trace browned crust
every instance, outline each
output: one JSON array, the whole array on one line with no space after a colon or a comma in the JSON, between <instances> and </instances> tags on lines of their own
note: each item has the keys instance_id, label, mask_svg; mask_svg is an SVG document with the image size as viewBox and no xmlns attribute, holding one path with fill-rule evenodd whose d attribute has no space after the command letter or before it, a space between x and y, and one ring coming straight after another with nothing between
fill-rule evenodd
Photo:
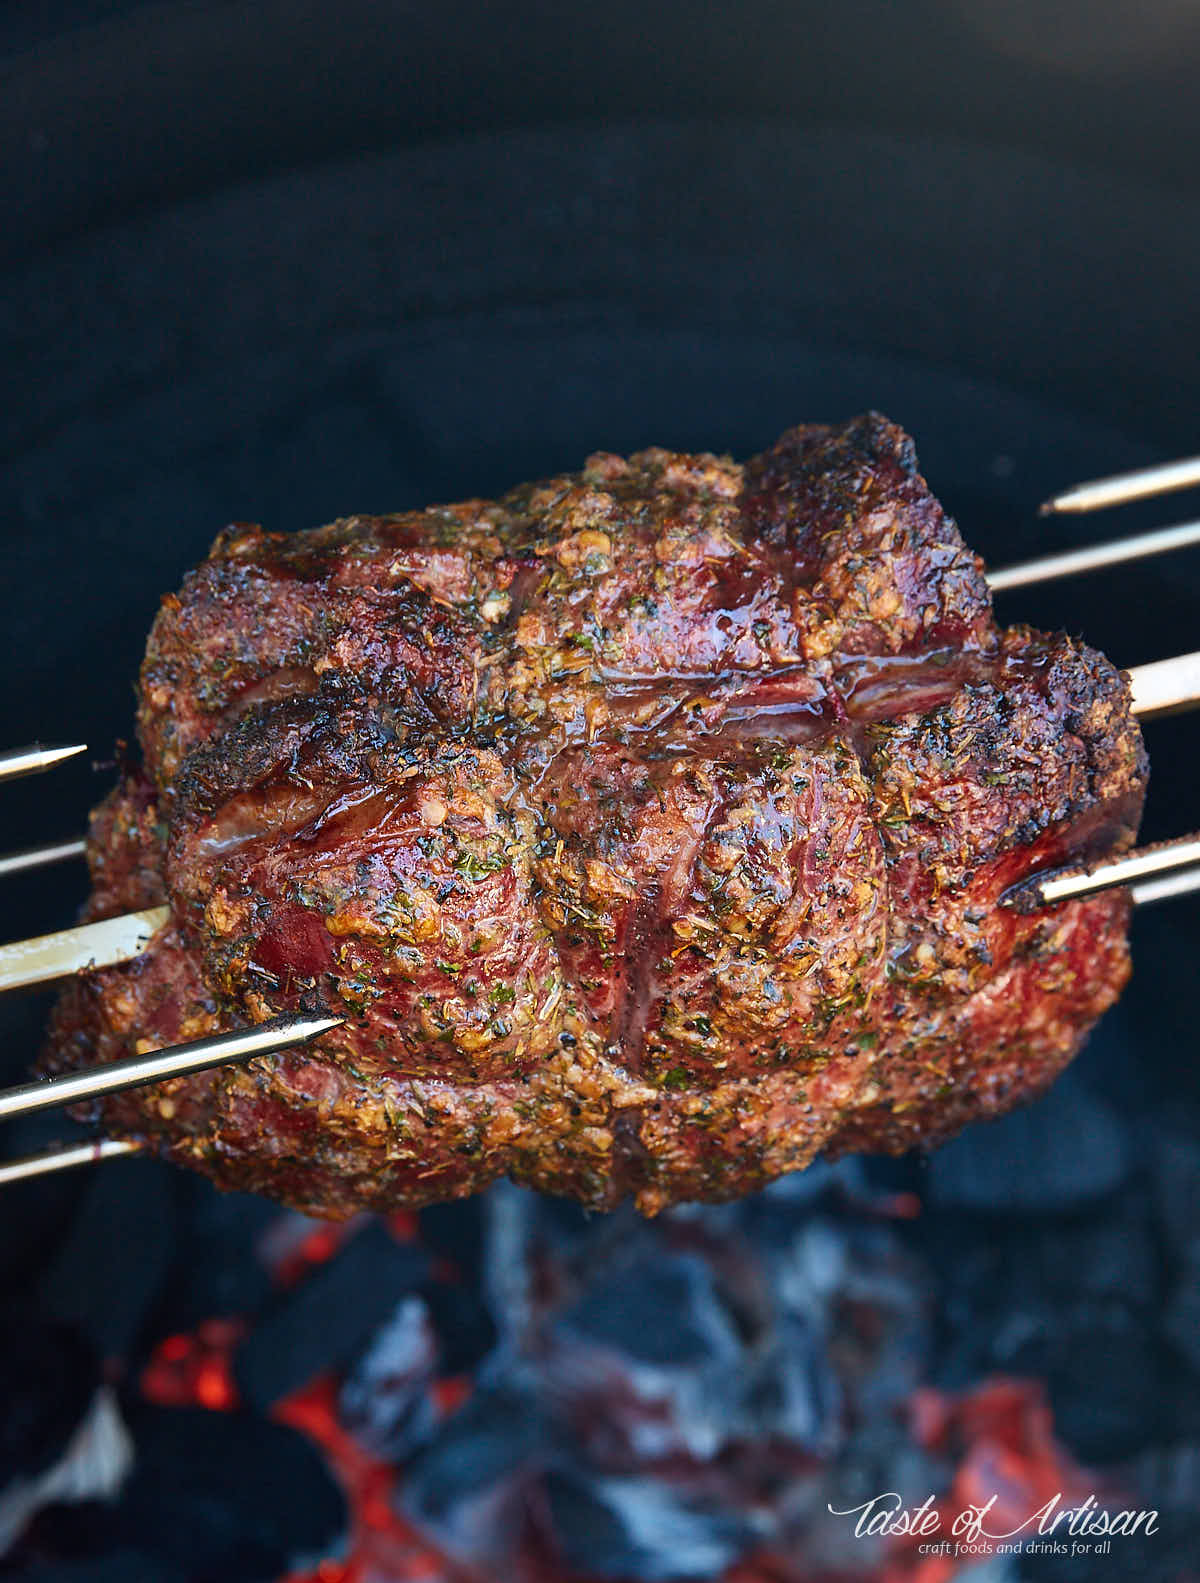
<instances>
[{"instance_id":1,"label":"browned crust","mask_svg":"<svg viewBox=\"0 0 1200 1583\"><path fill-rule=\"evenodd\" d=\"M231 528L158 614L143 667L139 723L148 774L129 776L92 822L93 917L169 898L174 920L140 961L70 985L56 1013L48 1064L73 1067L303 1007L335 1009L347 1024L306 1051L128 1094L103 1107L103 1121L234 1187L257 1189L317 1214L422 1202L473 1192L501 1174L602 1207L632 1192L647 1212L680 1199L733 1197L825 1153L926 1144L1043 1091L1127 979L1126 900L1109 895L1022 917L995 906L1013 880L1074 856L1127 847L1136 831L1147 767L1126 684L1103 657L1063 637L995 628L981 568L927 489L904 433L872 414L846 425L800 427L751 464L651 450L517 490L504 499L343 522L292 537Z\"/></svg>"}]
</instances>

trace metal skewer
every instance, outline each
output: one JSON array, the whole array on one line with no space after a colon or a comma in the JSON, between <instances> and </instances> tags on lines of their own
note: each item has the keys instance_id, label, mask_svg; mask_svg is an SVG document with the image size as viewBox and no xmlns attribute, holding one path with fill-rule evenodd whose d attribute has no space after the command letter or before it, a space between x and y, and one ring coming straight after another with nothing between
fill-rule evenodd
<instances>
[{"instance_id":1,"label":"metal skewer","mask_svg":"<svg viewBox=\"0 0 1200 1583\"><path fill-rule=\"evenodd\" d=\"M1167 874L1161 877L1142 881L1130 886L1131 899L1136 907L1175 898L1200 891L1200 864L1179 872Z\"/></svg>"},{"instance_id":2,"label":"metal skewer","mask_svg":"<svg viewBox=\"0 0 1200 1583\"><path fill-rule=\"evenodd\" d=\"M1120 857L1024 880L1010 890L1001 903L1027 911L1097 894L1103 891L1170 873L1176 879L1191 875L1194 883L1200 883L1200 833L1138 849ZM1164 891L1163 895L1185 893L1181 890ZM1154 895L1146 895L1143 900L1155 899Z\"/></svg>"},{"instance_id":3,"label":"metal skewer","mask_svg":"<svg viewBox=\"0 0 1200 1583\"><path fill-rule=\"evenodd\" d=\"M1076 575L1200 544L1200 520L1194 520L1070 551L1050 555L987 572L987 580L993 591L999 592Z\"/></svg>"},{"instance_id":4,"label":"metal skewer","mask_svg":"<svg viewBox=\"0 0 1200 1583\"><path fill-rule=\"evenodd\" d=\"M985 575L993 591L1000 592L1070 577L1200 544L1200 519L1070 551L1062 552L990 571ZM79 839L25 849L0 857L0 877L86 855L86 841ZM0 755L0 776L37 772L87 749L85 744L64 748L53 747L21 749ZM1187 699L1169 707L1185 707ZM1052 502L1041 508L1044 514ZM18 767L4 768L9 763Z\"/></svg>"},{"instance_id":5,"label":"metal skewer","mask_svg":"<svg viewBox=\"0 0 1200 1583\"><path fill-rule=\"evenodd\" d=\"M1132 668L1128 671L1131 687L1133 713L1142 720L1194 707L1200 703L1200 650Z\"/></svg>"},{"instance_id":6,"label":"metal skewer","mask_svg":"<svg viewBox=\"0 0 1200 1583\"><path fill-rule=\"evenodd\" d=\"M160 907L131 913L114 918L0 946L0 991L28 987L87 970L115 965L141 955L152 937L170 918L170 908Z\"/></svg>"},{"instance_id":7,"label":"metal skewer","mask_svg":"<svg viewBox=\"0 0 1200 1583\"><path fill-rule=\"evenodd\" d=\"M97 1097L267 1053L305 1041L342 1024L342 1018L285 1015L247 1031L202 1040L0 1092L0 1118L18 1116L91 1097ZM1084 869L1023 882L1002 898L1002 903L1028 912L1128 884L1135 906L1200 891L1200 835L1190 835ZM0 1185L135 1151L139 1146L126 1140L103 1140L29 1155L0 1165Z\"/></svg>"},{"instance_id":8,"label":"metal skewer","mask_svg":"<svg viewBox=\"0 0 1200 1583\"><path fill-rule=\"evenodd\" d=\"M86 851L86 841L82 838L24 849L0 857L0 877L40 867L83 856Z\"/></svg>"},{"instance_id":9,"label":"metal skewer","mask_svg":"<svg viewBox=\"0 0 1200 1583\"><path fill-rule=\"evenodd\" d=\"M114 1094L132 1088L190 1074L266 1054L306 1041L342 1025L342 1017L284 1014L253 1028L213 1036L0 1091L0 1120L28 1115L50 1108Z\"/></svg>"},{"instance_id":10,"label":"metal skewer","mask_svg":"<svg viewBox=\"0 0 1200 1583\"><path fill-rule=\"evenodd\" d=\"M34 744L26 747L0 752L0 779L15 778L48 770L58 764L87 750L87 744L59 745Z\"/></svg>"},{"instance_id":11,"label":"metal skewer","mask_svg":"<svg viewBox=\"0 0 1200 1583\"><path fill-rule=\"evenodd\" d=\"M164 907L131 914L0 947L0 991L35 985L84 971L109 967L136 957L143 951L154 933L167 922L170 910ZM1142 720L1200 705L1200 651L1130 669L1133 711Z\"/></svg>"},{"instance_id":12,"label":"metal skewer","mask_svg":"<svg viewBox=\"0 0 1200 1583\"><path fill-rule=\"evenodd\" d=\"M0 1186L111 1157L138 1152L140 1145L126 1140L101 1139L86 1143L54 1149L0 1163ZM1131 898L1135 906L1141 906L1187 894L1200 893L1200 861L1187 864L1177 856L1174 861L1181 864L1177 872L1160 872L1159 876L1140 880L1130 885ZM1114 865L1099 865L1092 873L1092 886L1077 891L1076 896L1094 893L1124 881L1112 879L1101 871ZM1182 851L1185 846L1200 845L1200 837L1186 837L1177 843L1167 844ZM1140 856L1145 859L1168 848L1151 848ZM1117 864L1126 864L1137 859L1135 854L1129 858L1117 860ZM1153 875L1156 869L1148 866L1141 869L1141 873Z\"/></svg>"},{"instance_id":13,"label":"metal skewer","mask_svg":"<svg viewBox=\"0 0 1200 1583\"><path fill-rule=\"evenodd\" d=\"M131 1141L102 1138L76 1145L50 1149L36 1154L19 1157L0 1163L0 1186L114 1157L139 1152L139 1146Z\"/></svg>"},{"instance_id":14,"label":"metal skewer","mask_svg":"<svg viewBox=\"0 0 1200 1583\"><path fill-rule=\"evenodd\" d=\"M1133 502L1177 490L1200 485L1200 457L1192 457L1077 484L1044 502L1039 508L1039 515L1059 513L1084 513Z\"/></svg>"}]
</instances>

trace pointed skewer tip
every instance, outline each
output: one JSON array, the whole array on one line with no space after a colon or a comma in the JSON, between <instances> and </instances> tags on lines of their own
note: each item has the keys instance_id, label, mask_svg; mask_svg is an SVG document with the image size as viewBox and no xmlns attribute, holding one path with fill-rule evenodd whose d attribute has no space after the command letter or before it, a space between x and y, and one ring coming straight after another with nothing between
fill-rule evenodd
<instances>
[{"instance_id":1,"label":"pointed skewer tip","mask_svg":"<svg viewBox=\"0 0 1200 1583\"><path fill-rule=\"evenodd\" d=\"M312 1039L341 1025L342 1017L285 1014L251 1028L239 1029L39 1080L0 1091L0 1119L10 1119L69 1104L98 1099L133 1088L207 1071L235 1062L271 1054Z\"/></svg>"},{"instance_id":2,"label":"pointed skewer tip","mask_svg":"<svg viewBox=\"0 0 1200 1583\"><path fill-rule=\"evenodd\" d=\"M67 745L35 743L25 747L0 752L0 779L21 777L42 772L87 751L87 743L80 743Z\"/></svg>"},{"instance_id":3,"label":"pointed skewer tip","mask_svg":"<svg viewBox=\"0 0 1200 1583\"><path fill-rule=\"evenodd\" d=\"M54 1148L45 1151L0 1162L0 1186L116 1157L125 1156L139 1152L140 1145L126 1140L102 1138L79 1144Z\"/></svg>"}]
</instances>

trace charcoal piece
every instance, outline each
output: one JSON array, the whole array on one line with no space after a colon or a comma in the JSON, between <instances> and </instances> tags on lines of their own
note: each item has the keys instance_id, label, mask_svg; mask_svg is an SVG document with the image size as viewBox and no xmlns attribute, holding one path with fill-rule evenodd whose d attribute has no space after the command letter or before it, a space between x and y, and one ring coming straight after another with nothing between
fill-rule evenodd
<instances>
[{"instance_id":1,"label":"charcoal piece","mask_svg":"<svg viewBox=\"0 0 1200 1583\"><path fill-rule=\"evenodd\" d=\"M1057 1435L1084 1464L1103 1466L1126 1458L1163 1439L1170 1426L1164 1383L1165 1362L1158 1340L1134 1315L1107 1307L1076 1316L1075 1326L1061 1326L1051 1343L1049 1357L1038 1345L1030 1348L1029 1360L1039 1362L1046 1379ZM1018 1358L1016 1367L1022 1372L1034 1372Z\"/></svg>"},{"instance_id":2,"label":"charcoal piece","mask_svg":"<svg viewBox=\"0 0 1200 1583\"><path fill-rule=\"evenodd\" d=\"M99 1363L93 1348L75 1327L49 1320L14 1305L0 1309L0 1473L0 1492L17 1479L31 1479L46 1471L61 1456L92 1402L100 1378Z\"/></svg>"},{"instance_id":3,"label":"charcoal piece","mask_svg":"<svg viewBox=\"0 0 1200 1583\"><path fill-rule=\"evenodd\" d=\"M111 1385L103 1384L97 1389L59 1457L43 1471L31 1477L21 1475L11 1481L0 1495L0 1555L5 1554L38 1514L57 1503L66 1505L112 1499L124 1484L133 1460L133 1448Z\"/></svg>"},{"instance_id":4,"label":"charcoal piece","mask_svg":"<svg viewBox=\"0 0 1200 1583\"><path fill-rule=\"evenodd\" d=\"M928 1197L936 1207L1010 1211L1028 1214L1071 1210L1112 1192L1126 1180L1134 1161L1128 1130L1114 1110L1069 1072L1041 1099L984 1127L976 1127L949 1142L929 1159Z\"/></svg>"},{"instance_id":5,"label":"charcoal piece","mask_svg":"<svg viewBox=\"0 0 1200 1583\"><path fill-rule=\"evenodd\" d=\"M151 1159L112 1160L90 1173L80 1207L69 1232L35 1288L38 1306L50 1316L83 1330L103 1358L126 1358L135 1346L149 1310L161 1292L170 1262L175 1227L169 1183L171 1172L167 1164Z\"/></svg>"},{"instance_id":6,"label":"charcoal piece","mask_svg":"<svg viewBox=\"0 0 1200 1583\"><path fill-rule=\"evenodd\" d=\"M333 1257L284 1293L262 1314L235 1356L235 1374L244 1401L262 1412L321 1373L346 1368L405 1296L413 1292L429 1275L429 1259L420 1249L399 1243L376 1221L352 1236Z\"/></svg>"},{"instance_id":7,"label":"charcoal piece","mask_svg":"<svg viewBox=\"0 0 1200 1583\"><path fill-rule=\"evenodd\" d=\"M1200 1248L1200 1119L1193 1114L1191 1134L1177 1130L1177 1126L1156 1125L1151 1129L1147 1154L1151 1166L1157 1215L1171 1249L1177 1255L1187 1255L1194 1249Z\"/></svg>"},{"instance_id":8,"label":"charcoal piece","mask_svg":"<svg viewBox=\"0 0 1200 1583\"><path fill-rule=\"evenodd\" d=\"M730 1315L715 1291L711 1272L701 1260L689 1255L671 1255L653 1249L592 1285L582 1298L560 1316L559 1327L602 1347L618 1351L637 1361L685 1369L713 1360L732 1363L740 1357L741 1347Z\"/></svg>"},{"instance_id":9,"label":"charcoal piece","mask_svg":"<svg viewBox=\"0 0 1200 1583\"><path fill-rule=\"evenodd\" d=\"M144 1550L165 1566L182 1570L189 1583L273 1583L297 1566L310 1567L340 1546L347 1526L345 1502L320 1453L307 1438L283 1425L242 1412L144 1408L132 1422L138 1462L115 1512L115 1541Z\"/></svg>"},{"instance_id":10,"label":"charcoal piece","mask_svg":"<svg viewBox=\"0 0 1200 1583\"><path fill-rule=\"evenodd\" d=\"M642 1583L663 1583L675 1579L712 1579L740 1558L762 1532L745 1514L721 1507L710 1500L687 1496L662 1479L589 1479L576 1470L554 1470L547 1475L544 1486L555 1541L567 1567L593 1578L635 1579Z\"/></svg>"},{"instance_id":11,"label":"charcoal piece","mask_svg":"<svg viewBox=\"0 0 1200 1583\"><path fill-rule=\"evenodd\" d=\"M1175 1275L1172 1291L1163 1316L1163 1326L1165 1333L1193 1370L1200 1374L1200 1242L1180 1260Z\"/></svg>"},{"instance_id":12,"label":"charcoal piece","mask_svg":"<svg viewBox=\"0 0 1200 1583\"><path fill-rule=\"evenodd\" d=\"M531 1395L513 1382L477 1390L467 1403L447 1420L434 1440L413 1458L398 1489L395 1501L403 1516L425 1530L449 1554L470 1564L497 1567L509 1565L523 1529L533 1486L554 1446L554 1434Z\"/></svg>"},{"instance_id":13,"label":"charcoal piece","mask_svg":"<svg viewBox=\"0 0 1200 1583\"><path fill-rule=\"evenodd\" d=\"M805 1335L812 1353L813 1403L825 1403L826 1425L817 1419L815 1434L826 1439L833 1433L838 1391L849 1395L848 1410L854 1418L894 1414L921 1381L930 1355L927 1266L911 1254L891 1224L842 1217L815 1217L794 1232L787 1250L772 1260L771 1274L783 1338Z\"/></svg>"},{"instance_id":14,"label":"charcoal piece","mask_svg":"<svg viewBox=\"0 0 1200 1583\"><path fill-rule=\"evenodd\" d=\"M741 1426L749 1363L731 1314L719 1296L711 1270L698 1256L668 1252L653 1246L601 1272L579 1300L564 1311L554 1325L543 1371L547 1392L595 1456L605 1461L651 1460L679 1453L707 1461Z\"/></svg>"},{"instance_id":15,"label":"charcoal piece","mask_svg":"<svg viewBox=\"0 0 1200 1583\"><path fill-rule=\"evenodd\" d=\"M452 1261L459 1275L466 1281L479 1280L482 1274L484 1250L484 1219L482 1201L476 1197L455 1200L422 1208L419 1218L421 1244L433 1254Z\"/></svg>"},{"instance_id":16,"label":"charcoal piece","mask_svg":"<svg viewBox=\"0 0 1200 1583\"><path fill-rule=\"evenodd\" d=\"M1148 1194L1137 1184L1132 1184L1101 1212L1074 1217L1056 1227L1047 1225L1037 1238L1035 1256L1042 1270L1042 1286L1062 1303L1081 1297L1115 1302L1141 1311L1159 1305L1161 1282L1161 1258L1154 1236L1153 1214ZM1014 1262L1022 1256L1018 1242Z\"/></svg>"},{"instance_id":17,"label":"charcoal piece","mask_svg":"<svg viewBox=\"0 0 1200 1583\"><path fill-rule=\"evenodd\" d=\"M124 1548L101 1557L34 1561L5 1576L8 1583L193 1583L183 1563L175 1564L132 1548Z\"/></svg>"},{"instance_id":18,"label":"charcoal piece","mask_svg":"<svg viewBox=\"0 0 1200 1583\"><path fill-rule=\"evenodd\" d=\"M389 1319L377 1330L367 1348L349 1374L340 1392L339 1409L343 1423L375 1455L395 1460L406 1457L432 1436L439 1416L431 1393L440 1358L439 1340L427 1305L419 1295L404 1298Z\"/></svg>"},{"instance_id":19,"label":"charcoal piece","mask_svg":"<svg viewBox=\"0 0 1200 1583\"><path fill-rule=\"evenodd\" d=\"M497 1344L497 1328L477 1285L454 1281L429 1282L423 1294L439 1344L441 1373L453 1375L473 1370Z\"/></svg>"},{"instance_id":20,"label":"charcoal piece","mask_svg":"<svg viewBox=\"0 0 1200 1583\"><path fill-rule=\"evenodd\" d=\"M191 1173L176 1173L173 1181L181 1230L187 1233L179 1238L161 1313L161 1325L172 1331L188 1331L215 1314L255 1315L273 1291L270 1272L257 1247L259 1233L280 1216L278 1208L254 1195L221 1192Z\"/></svg>"},{"instance_id":21,"label":"charcoal piece","mask_svg":"<svg viewBox=\"0 0 1200 1583\"><path fill-rule=\"evenodd\" d=\"M826 1335L792 1315L781 1315L769 1342L746 1358L741 1408L736 1426L739 1437L753 1441L775 1438L818 1454L830 1451L840 1435L838 1409L843 1398L839 1382L829 1360Z\"/></svg>"},{"instance_id":22,"label":"charcoal piece","mask_svg":"<svg viewBox=\"0 0 1200 1583\"><path fill-rule=\"evenodd\" d=\"M87 1171L66 1171L8 1184L0 1198L0 1292L28 1291L55 1256L74 1219L89 1184ZM88 1134L55 1111L15 1119L5 1123L3 1156L7 1159L81 1141ZM27 1081L27 1071L14 1072L12 1081ZM34 1047L32 1036L26 1048Z\"/></svg>"},{"instance_id":23,"label":"charcoal piece","mask_svg":"<svg viewBox=\"0 0 1200 1583\"><path fill-rule=\"evenodd\" d=\"M623 1259L605 1261L583 1293L552 1323L540 1362L543 1394L591 1460L612 1472L678 1455L708 1463L727 1447L775 1439L812 1452L827 1451L836 1437L840 1387L826 1354L827 1329L834 1320L836 1285L823 1290L803 1252L790 1261L778 1256L765 1270L746 1260L744 1248L714 1244L709 1258L663 1246L655 1232L642 1230L641 1245ZM763 1286L755 1301L735 1312L729 1300L732 1278L741 1278L745 1287ZM896 1298L891 1276L883 1298L889 1308Z\"/></svg>"}]
</instances>

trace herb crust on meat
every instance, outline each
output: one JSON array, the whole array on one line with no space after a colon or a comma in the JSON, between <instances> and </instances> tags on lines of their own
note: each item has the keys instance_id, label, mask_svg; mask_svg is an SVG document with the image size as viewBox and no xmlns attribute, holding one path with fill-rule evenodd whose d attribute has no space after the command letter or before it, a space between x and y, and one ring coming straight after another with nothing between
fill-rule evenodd
<instances>
[{"instance_id":1,"label":"herb crust on meat","mask_svg":"<svg viewBox=\"0 0 1200 1583\"><path fill-rule=\"evenodd\" d=\"M91 821L92 919L168 901L172 918L139 960L71 982L56 1011L44 1065L56 1072L307 1009L347 1019L310 1046L113 1097L88 1113L229 1187L259 1191L317 1215L428 1202L474 1192L501 1175L602 1208L631 1193L646 1213L683 1199L728 1199L825 1155L926 1146L1042 1092L1069 1061L1129 976L1126 892L1111 892L1025 915L996 905L1006 888L1034 872L1133 844L1148 771L1125 680L1100 654L1065 636L996 626L982 567L928 490L904 432L875 413L839 426L802 425L750 463L657 450L591 457L582 472L521 487L503 498L340 522L290 536L231 526L157 615L140 680L142 758Z\"/></svg>"}]
</instances>

